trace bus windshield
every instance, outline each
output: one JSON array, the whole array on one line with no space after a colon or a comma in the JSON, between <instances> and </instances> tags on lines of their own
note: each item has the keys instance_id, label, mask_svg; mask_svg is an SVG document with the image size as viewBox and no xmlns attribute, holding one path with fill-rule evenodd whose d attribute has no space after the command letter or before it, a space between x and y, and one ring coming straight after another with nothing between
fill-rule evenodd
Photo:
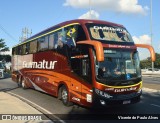
<instances>
[{"instance_id":1,"label":"bus windshield","mask_svg":"<svg viewBox=\"0 0 160 123\"><path fill-rule=\"evenodd\" d=\"M102 62L95 61L96 63L96 77L98 81L104 84L113 85L115 85L115 83L124 81L133 80L139 77L141 77L140 62L138 55L138 52L119 50L114 50L104 49L104 54L105 60Z\"/></svg>"},{"instance_id":2,"label":"bus windshield","mask_svg":"<svg viewBox=\"0 0 160 123\"><path fill-rule=\"evenodd\" d=\"M116 26L106 25L102 24L88 23L90 24L86 24L88 30L90 35L90 38L93 40L108 41L126 42L133 42L133 41L130 34L129 33L125 28Z\"/></svg>"}]
</instances>

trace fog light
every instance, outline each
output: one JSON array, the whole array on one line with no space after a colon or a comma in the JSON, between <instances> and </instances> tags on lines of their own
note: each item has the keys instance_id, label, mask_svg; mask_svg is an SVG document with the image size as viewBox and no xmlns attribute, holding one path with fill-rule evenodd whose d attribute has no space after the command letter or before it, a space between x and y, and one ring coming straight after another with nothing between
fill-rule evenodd
<instances>
[{"instance_id":1,"label":"fog light","mask_svg":"<svg viewBox=\"0 0 160 123\"><path fill-rule=\"evenodd\" d=\"M139 89L137 93L141 93L142 91L142 89Z\"/></svg>"},{"instance_id":2,"label":"fog light","mask_svg":"<svg viewBox=\"0 0 160 123\"><path fill-rule=\"evenodd\" d=\"M105 105L106 104L104 100L100 100L101 105Z\"/></svg>"}]
</instances>

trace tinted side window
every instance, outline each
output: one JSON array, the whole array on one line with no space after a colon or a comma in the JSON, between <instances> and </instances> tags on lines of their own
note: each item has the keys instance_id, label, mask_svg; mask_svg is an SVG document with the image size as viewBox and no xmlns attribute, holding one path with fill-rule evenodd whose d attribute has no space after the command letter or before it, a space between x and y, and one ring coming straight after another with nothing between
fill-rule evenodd
<instances>
[{"instance_id":1,"label":"tinted side window","mask_svg":"<svg viewBox=\"0 0 160 123\"><path fill-rule=\"evenodd\" d=\"M66 43L69 47L74 46L76 46L76 42L77 32L77 25L73 25L75 26L70 26L65 28L66 32L65 38L66 36Z\"/></svg>"},{"instance_id":2,"label":"tinted side window","mask_svg":"<svg viewBox=\"0 0 160 123\"><path fill-rule=\"evenodd\" d=\"M12 55L17 55L17 47L14 47L12 50Z\"/></svg>"},{"instance_id":3,"label":"tinted side window","mask_svg":"<svg viewBox=\"0 0 160 123\"><path fill-rule=\"evenodd\" d=\"M17 51L18 55L20 55L22 54L22 46L18 46L18 53Z\"/></svg>"},{"instance_id":4,"label":"tinted side window","mask_svg":"<svg viewBox=\"0 0 160 123\"><path fill-rule=\"evenodd\" d=\"M54 34L50 34L49 37L49 49L54 49L55 47Z\"/></svg>"},{"instance_id":5,"label":"tinted side window","mask_svg":"<svg viewBox=\"0 0 160 123\"><path fill-rule=\"evenodd\" d=\"M38 51L44 51L48 49L48 36L44 36L46 37L42 37L38 39Z\"/></svg>"},{"instance_id":6,"label":"tinted side window","mask_svg":"<svg viewBox=\"0 0 160 123\"><path fill-rule=\"evenodd\" d=\"M29 41L26 45L26 54L28 54L30 49L30 43Z\"/></svg>"},{"instance_id":7,"label":"tinted side window","mask_svg":"<svg viewBox=\"0 0 160 123\"><path fill-rule=\"evenodd\" d=\"M22 47L22 53L23 55L26 54L26 44L23 44Z\"/></svg>"},{"instance_id":8,"label":"tinted side window","mask_svg":"<svg viewBox=\"0 0 160 123\"><path fill-rule=\"evenodd\" d=\"M36 53L37 51L37 40L30 42L30 48L29 53Z\"/></svg>"},{"instance_id":9,"label":"tinted side window","mask_svg":"<svg viewBox=\"0 0 160 123\"><path fill-rule=\"evenodd\" d=\"M86 35L81 25L79 25L78 28L78 33L76 39L76 41L80 41L87 40Z\"/></svg>"}]
</instances>

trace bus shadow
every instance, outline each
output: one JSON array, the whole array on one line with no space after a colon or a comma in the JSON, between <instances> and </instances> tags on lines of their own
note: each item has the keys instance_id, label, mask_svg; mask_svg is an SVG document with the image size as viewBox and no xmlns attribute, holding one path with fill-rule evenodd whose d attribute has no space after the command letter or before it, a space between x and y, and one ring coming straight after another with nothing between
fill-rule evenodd
<instances>
[{"instance_id":1,"label":"bus shadow","mask_svg":"<svg viewBox=\"0 0 160 123\"><path fill-rule=\"evenodd\" d=\"M14 88L8 88L0 89L0 92L8 92L16 89L20 87L16 87Z\"/></svg>"},{"instance_id":2,"label":"bus shadow","mask_svg":"<svg viewBox=\"0 0 160 123\"><path fill-rule=\"evenodd\" d=\"M156 100L160 100L160 94L158 93L144 93L142 96L141 101L138 103L130 105L119 106L113 107L106 107L90 109L87 109L83 107L79 106L76 105L72 107L72 111L71 109L69 113L68 111L68 114L58 114L57 116L64 120L118 120L118 116L135 116L142 115L146 116L151 115L155 115L160 113L160 110L156 107L152 106L152 103L157 103L158 101Z\"/></svg>"}]
</instances>

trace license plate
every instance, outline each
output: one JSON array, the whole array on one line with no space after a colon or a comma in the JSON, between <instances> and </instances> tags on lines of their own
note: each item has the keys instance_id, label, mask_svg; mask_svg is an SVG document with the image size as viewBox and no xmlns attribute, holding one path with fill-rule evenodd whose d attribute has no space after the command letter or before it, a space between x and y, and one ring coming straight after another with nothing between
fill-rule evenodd
<instances>
[{"instance_id":1,"label":"license plate","mask_svg":"<svg viewBox=\"0 0 160 123\"><path fill-rule=\"evenodd\" d=\"M127 100L123 101L123 104L130 104L132 102L130 100Z\"/></svg>"}]
</instances>

